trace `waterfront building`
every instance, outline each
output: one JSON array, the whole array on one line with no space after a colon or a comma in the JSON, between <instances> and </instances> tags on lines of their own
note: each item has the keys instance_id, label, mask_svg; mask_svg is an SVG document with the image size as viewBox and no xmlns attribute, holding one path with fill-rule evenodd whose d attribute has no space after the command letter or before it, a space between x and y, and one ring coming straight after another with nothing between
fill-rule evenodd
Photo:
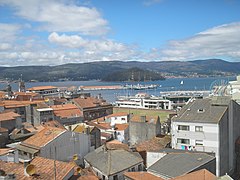
<instances>
[{"instance_id":1,"label":"waterfront building","mask_svg":"<svg viewBox=\"0 0 240 180\"><path fill-rule=\"evenodd\" d=\"M58 87L52 86L38 86L36 87L29 88L28 87L27 92L32 92L40 94L42 96L58 96L59 94Z\"/></svg>"},{"instance_id":2,"label":"waterfront building","mask_svg":"<svg viewBox=\"0 0 240 180\"><path fill-rule=\"evenodd\" d=\"M229 98L231 97L221 97L219 96L210 98L193 100L183 107L172 120L171 123L172 148L177 149L183 149L191 151L196 151L211 152L215 153L216 159L216 172L217 176L223 175L227 173L232 174L235 169L236 160L235 147L235 142L240 135L240 106L234 101Z\"/></svg>"},{"instance_id":3,"label":"waterfront building","mask_svg":"<svg viewBox=\"0 0 240 180\"><path fill-rule=\"evenodd\" d=\"M151 96L145 93L139 93L134 96L119 96L115 103L116 108L117 107L132 108L152 109L156 109L171 110L172 108L171 101L164 99L161 97Z\"/></svg>"}]
</instances>

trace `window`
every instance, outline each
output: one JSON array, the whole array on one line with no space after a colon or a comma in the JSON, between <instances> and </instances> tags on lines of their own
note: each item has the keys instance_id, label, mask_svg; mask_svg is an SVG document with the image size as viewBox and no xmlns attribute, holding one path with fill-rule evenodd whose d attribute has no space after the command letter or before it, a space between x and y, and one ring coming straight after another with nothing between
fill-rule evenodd
<instances>
[{"instance_id":1,"label":"window","mask_svg":"<svg viewBox=\"0 0 240 180\"><path fill-rule=\"evenodd\" d=\"M183 125L178 125L178 130L187 131L189 131L189 126Z\"/></svg>"},{"instance_id":2,"label":"window","mask_svg":"<svg viewBox=\"0 0 240 180\"><path fill-rule=\"evenodd\" d=\"M142 164L138 165L138 171L142 171L142 166L140 165Z\"/></svg>"},{"instance_id":3,"label":"window","mask_svg":"<svg viewBox=\"0 0 240 180\"><path fill-rule=\"evenodd\" d=\"M195 143L196 146L203 146L203 140L196 140Z\"/></svg>"},{"instance_id":4,"label":"window","mask_svg":"<svg viewBox=\"0 0 240 180\"><path fill-rule=\"evenodd\" d=\"M190 144L190 140L188 139L179 139L178 137L177 142L177 143L184 144Z\"/></svg>"},{"instance_id":5,"label":"window","mask_svg":"<svg viewBox=\"0 0 240 180\"><path fill-rule=\"evenodd\" d=\"M113 180L118 180L118 175L114 175L113 178Z\"/></svg>"},{"instance_id":6,"label":"window","mask_svg":"<svg viewBox=\"0 0 240 180\"><path fill-rule=\"evenodd\" d=\"M203 127L201 126L195 126L195 131L198 132L203 132Z\"/></svg>"},{"instance_id":7,"label":"window","mask_svg":"<svg viewBox=\"0 0 240 180\"><path fill-rule=\"evenodd\" d=\"M105 176L103 174L102 176L102 180L105 180Z\"/></svg>"},{"instance_id":8,"label":"window","mask_svg":"<svg viewBox=\"0 0 240 180\"><path fill-rule=\"evenodd\" d=\"M125 121L125 118L121 118L122 121Z\"/></svg>"},{"instance_id":9,"label":"window","mask_svg":"<svg viewBox=\"0 0 240 180\"><path fill-rule=\"evenodd\" d=\"M131 169L133 173L135 171L135 167L134 167Z\"/></svg>"}]
</instances>

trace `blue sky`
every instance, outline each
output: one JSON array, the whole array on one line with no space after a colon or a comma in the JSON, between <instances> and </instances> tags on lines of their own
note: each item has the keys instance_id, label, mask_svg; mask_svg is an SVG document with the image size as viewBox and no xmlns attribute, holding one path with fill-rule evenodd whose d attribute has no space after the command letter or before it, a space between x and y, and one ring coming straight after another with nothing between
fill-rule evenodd
<instances>
[{"instance_id":1,"label":"blue sky","mask_svg":"<svg viewBox=\"0 0 240 180\"><path fill-rule=\"evenodd\" d=\"M131 0L40 0L0 0L0 66L35 65L54 65L68 63L80 63L85 62L118 60L127 61L131 60L148 61L185 61L198 59L221 58L228 61L236 62L240 62L240 0L234 0Z\"/></svg>"}]
</instances>

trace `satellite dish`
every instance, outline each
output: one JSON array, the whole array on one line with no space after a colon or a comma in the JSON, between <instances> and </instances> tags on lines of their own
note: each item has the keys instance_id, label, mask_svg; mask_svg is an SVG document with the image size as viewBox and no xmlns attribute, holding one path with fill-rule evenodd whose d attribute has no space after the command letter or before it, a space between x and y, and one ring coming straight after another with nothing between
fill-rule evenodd
<instances>
[{"instance_id":1,"label":"satellite dish","mask_svg":"<svg viewBox=\"0 0 240 180\"><path fill-rule=\"evenodd\" d=\"M26 166L25 170L27 174L27 175L32 176L34 173L35 175L36 169L35 165L31 164L30 164Z\"/></svg>"},{"instance_id":2,"label":"satellite dish","mask_svg":"<svg viewBox=\"0 0 240 180\"><path fill-rule=\"evenodd\" d=\"M78 166L76 170L80 175L81 172L81 168L79 167Z\"/></svg>"},{"instance_id":3,"label":"satellite dish","mask_svg":"<svg viewBox=\"0 0 240 180\"><path fill-rule=\"evenodd\" d=\"M74 154L72 158L74 161L78 160L78 155L76 154Z\"/></svg>"}]
</instances>

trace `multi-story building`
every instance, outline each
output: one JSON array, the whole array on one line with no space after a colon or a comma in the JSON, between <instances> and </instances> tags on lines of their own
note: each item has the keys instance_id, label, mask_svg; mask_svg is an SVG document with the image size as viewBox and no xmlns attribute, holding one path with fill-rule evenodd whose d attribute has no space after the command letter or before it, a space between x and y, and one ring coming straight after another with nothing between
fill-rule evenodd
<instances>
[{"instance_id":1,"label":"multi-story building","mask_svg":"<svg viewBox=\"0 0 240 180\"><path fill-rule=\"evenodd\" d=\"M86 97L82 96L78 98L76 98L72 100L73 102L83 113L84 120L88 121L101 117L108 115L113 113L113 106L109 103L108 103L100 95L95 98L96 97Z\"/></svg>"},{"instance_id":2,"label":"multi-story building","mask_svg":"<svg viewBox=\"0 0 240 180\"><path fill-rule=\"evenodd\" d=\"M171 110L172 108L171 101L164 99L161 97L159 97L151 96L145 93L139 93L134 96L119 96L117 101L115 103L116 107L133 108L152 109L158 109Z\"/></svg>"},{"instance_id":3,"label":"multi-story building","mask_svg":"<svg viewBox=\"0 0 240 180\"><path fill-rule=\"evenodd\" d=\"M58 96L59 94L58 87L52 86L36 86L38 87L34 87L27 89L27 92L32 92L40 94L42 96Z\"/></svg>"},{"instance_id":4,"label":"multi-story building","mask_svg":"<svg viewBox=\"0 0 240 180\"><path fill-rule=\"evenodd\" d=\"M240 106L236 102L232 100L228 97L222 97L217 97L203 99L199 99L193 100L186 105L182 109L172 120L171 124L172 148L177 149L193 150L207 152L211 152L215 153L216 159L216 172L217 176L224 175L225 173L232 174L235 168L235 143L236 139L240 136Z\"/></svg>"}]
</instances>

